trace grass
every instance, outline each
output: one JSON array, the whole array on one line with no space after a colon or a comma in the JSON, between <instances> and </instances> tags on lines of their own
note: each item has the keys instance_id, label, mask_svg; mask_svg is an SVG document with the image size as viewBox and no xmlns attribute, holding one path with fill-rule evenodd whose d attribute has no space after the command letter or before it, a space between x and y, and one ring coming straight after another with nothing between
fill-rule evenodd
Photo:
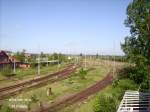
<instances>
[{"instance_id":1,"label":"grass","mask_svg":"<svg viewBox=\"0 0 150 112\"><path fill-rule=\"evenodd\" d=\"M15 83L17 81L22 80L26 79L25 80L35 77L49 74L53 73L59 70L61 70L68 65L64 64L61 64L61 65L58 69L58 65L51 65L43 67L41 67L41 70L40 75L37 75L37 68L22 69L16 69L16 74L15 76L11 78L7 78L2 75L0 71L0 85L4 86Z\"/></svg>"},{"instance_id":2,"label":"grass","mask_svg":"<svg viewBox=\"0 0 150 112\"><path fill-rule=\"evenodd\" d=\"M104 95L107 96L116 96L116 100L118 107L120 103L120 102L125 91L126 90L136 90L138 89L138 85L135 84L132 80L126 79L121 79L119 83L116 87L114 87L111 85L107 87L103 90L96 94L92 96L87 100L81 103L78 103L64 109L59 112L70 112L71 109L72 111L73 112L94 112L94 107L92 106L94 106L96 101L99 97ZM116 109L118 108L117 106Z\"/></svg>"},{"instance_id":3,"label":"grass","mask_svg":"<svg viewBox=\"0 0 150 112\"><path fill-rule=\"evenodd\" d=\"M90 71L85 75L85 79L81 79L81 77L79 77L77 73L72 74L72 76L67 79L51 84L49 84L43 87L34 89L32 91L24 92L23 92L17 96L11 97L12 98L16 98L16 99L20 98L25 99L30 99L34 96L35 98L36 96L37 102L27 102L27 105L31 104L30 105L31 107L35 107L38 106L38 102L51 102L60 98L66 97L67 96L73 93L79 92L80 91L91 85L104 78L108 72L112 69L112 67L111 63L106 62L106 63L96 61L96 62L92 60L93 65L87 64L87 69L92 68L90 67L95 68L94 70ZM94 101L94 97L93 95L91 100L90 98L87 103L83 104L79 103L81 105L76 104L65 109L64 109L65 111L62 110L62 112L70 112L70 111L74 112L92 112L92 105ZM52 88L52 92L53 94L51 96L47 96L47 89L51 87ZM7 100L5 100L3 104L6 105L10 105L14 103ZM22 77L31 77L35 75L26 75L23 72ZM44 70L43 68L43 73L46 72L44 73L51 71L47 68L45 68ZM52 71L54 70L55 71L57 70L57 66L55 66L53 70L52 67L51 66ZM33 72L32 70L27 73L29 74L33 74ZM21 73L22 72L17 71L20 75ZM91 63L90 61L87 63ZM78 69L77 71L79 71ZM18 76L20 77L22 76ZM71 110L69 111L67 110ZM110 91L111 93L111 90Z\"/></svg>"},{"instance_id":4,"label":"grass","mask_svg":"<svg viewBox=\"0 0 150 112\"><path fill-rule=\"evenodd\" d=\"M38 98L38 102L40 101L44 102L53 101L54 99L64 97L73 93L78 92L95 83L100 80L107 74L109 70L104 66L96 66L94 70L88 72L86 76L85 75L85 79L81 79L78 75L77 73L73 74L72 76L67 79L51 84L49 84L46 86L32 90L33 91L24 92L19 95L15 97L12 98L29 98L29 100L32 96L36 96L37 100ZM51 87L52 89L52 93L54 93L50 96L47 96L47 89ZM31 107L33 107L37 105L39 103L35 102L37 103L32 102L31 105ZM7 100L5 103L9 103Z\"/></svg>"},{"instance_id":5,"label":"grass","mask_svg":"<svg viewBox=\"0 0 150 112\"><path fill-rule=\"evenodd\" d=\"M37 73L37 67L33 68L25 69L17 69L16 72L16 76L17 78L32 77L32 75L38 74ZM65 64L62 64L58 69L58 65L52 65L46 66L42 66L40 70L40 75L45 75L46 74L55 72L63 68L64 68Z\"/></svg>"}]
</instances>

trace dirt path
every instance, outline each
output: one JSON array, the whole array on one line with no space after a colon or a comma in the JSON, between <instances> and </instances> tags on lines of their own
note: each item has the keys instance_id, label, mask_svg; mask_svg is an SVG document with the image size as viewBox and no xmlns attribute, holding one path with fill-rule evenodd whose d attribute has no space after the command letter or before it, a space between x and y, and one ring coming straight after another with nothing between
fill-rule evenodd
<instances>
[{"instance_id":1,"label":"dirt path","mask_svg":"<svg viewBox=\"0 0 150 112\"><path fill-rule=\"evenodd\" d=\"M112 83L113 79L113 76L109 73L104 79L89 87L84 90L81 91L75 94L69 96L65 98L58 101L58 100L53 102L53 103L42 105L42 107L38 108L37 108L31 112L55 112L67 106L71 105L75 103L83 100L87 98L89 97L87 96L89 96L96 93L97 92L98 92L107 86Z\"/></svg>"}]
</instances>

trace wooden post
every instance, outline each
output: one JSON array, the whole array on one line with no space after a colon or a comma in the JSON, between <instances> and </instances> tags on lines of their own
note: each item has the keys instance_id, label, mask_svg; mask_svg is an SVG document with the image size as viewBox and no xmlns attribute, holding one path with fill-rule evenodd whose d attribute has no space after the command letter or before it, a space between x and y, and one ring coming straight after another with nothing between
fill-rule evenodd
<instances>
[{"instance_id":1,"label":"wooden post","mask_svg":"<svg viewBox=\"0 0 150 112\"><path fill-rule=\"evenodd\" d=\"M39 103L40 110L43 110L43 105L41 101Z\"/></svg>"},{"instance_id":2,"label":"wooden post","mask_svg":"<svg viewBox=\"0 0 150 112\"><path fill-rule=\"evenodd\" d=\"M51 87L47 89L47 96L48 96L52 95L52 91Z\"/></svg>"}]
</instances>

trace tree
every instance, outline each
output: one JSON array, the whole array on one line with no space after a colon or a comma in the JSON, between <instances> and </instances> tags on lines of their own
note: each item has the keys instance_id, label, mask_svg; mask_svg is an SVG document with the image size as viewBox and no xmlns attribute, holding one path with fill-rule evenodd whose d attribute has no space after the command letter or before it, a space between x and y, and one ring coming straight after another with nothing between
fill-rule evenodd
<instances>
[{"instance_id":1,"label":"tree","mask_svg":"<svg viewBox=\"0 0 150 112\"><path fill-rule=\"evenodd\" d=\"M58 61L63 62L67 61L67 56L63 54L59 53L53 53L52 55L47 58L50 60L60 60Z\"/></svg>"},{"instance_id":2,"label":"tree","mask_svg":"<svg viewBox=\"0 0 150 112\"><path fill-rule=\"evenodd\" d=\"M25 54L26 50L24 48L21 52L17 52L15 55L16 59L22 62L26 61L25 60Z\"/></svg>"},{"instance_id":3,"label":"tree","mask_svg":"<svg viewBox=\"0 0 150 112\"><path fill-rule=\"evenodd\" d=\"M46 56L47 55L43 53L45 52L41 52L40 55L41 58L45 58Z\"/></svg>"},{"instance_id":4,"label":"tree","mask_svg":"<svg viewBox=\"0 0 150 112\"><path fill-rule=\"evenodd\" d=\"M126 37L125 40L125 42L121 45L124 52L128 58L131 62L135 63L136 67L135 67L137 71L141 81L143 82L146 78L146 77L148 78L150 74L150 1L148 0L133 0L133 2L128 5L127 10L127 18L125 21L125 25L130 28L130 33L131 35ZM135 75L135 77L138 77L138 76ZM139 78L135 78L137 79ZM144 79L141 79L142 78ZM138 81L139 83L139 80Z\"/></svg>"},{"instance_id":5,"label":"tree","mask_svg":"<svg viewBox=\"0 0 150 112\"><path fill-rule=\"evenodd\" d=\"M81 58L83 55L81 52L80 54Z\"/></svg>"},{"instance_id":6,"label":"tree","mask_svg":"<svg viewBox=\"0 0 150 112\"><path fill-rule=\"evenodd\" d=\"M122 48L125 53L131 60L137 64L139 64L139 59L146 64L150 65L150 1L148 0L135 0L130 4L129 5L127 9L127 15L128 15L126 20L125 21L125 25L130 28L131 36L126 37L125 39L125 43L123 45L122 43Z\"/></svg>"},{"instance_id":7,"label":"tree","mask_svg":"<svg viewBox=\"0 0 150 112\"><path fill-rule=\"evenodd\" d=\"M96 55L96 58L100 57L99 56L98 52Z\"/></svg>"},{"instance_id":8,"label":"tree","mask_svg":"<svg viewBox=\"0 0 150 112\"><path fill-rule=\"evenodd\" d=\"M129 57L136 63L138 62L137 60L133 60L132 58L136 58L143 57L145 62L149 64L150 66L150 29L149 31L150 23L150 1L148 0L135 0L130 4L129 5L127 9L127 14L128 16L126 20L125 21L125 25L130 28L131 36L126 37L125 39L125 43L123 45L122 43L122 48L126 55Z\"/></svg>"}]
</instances>

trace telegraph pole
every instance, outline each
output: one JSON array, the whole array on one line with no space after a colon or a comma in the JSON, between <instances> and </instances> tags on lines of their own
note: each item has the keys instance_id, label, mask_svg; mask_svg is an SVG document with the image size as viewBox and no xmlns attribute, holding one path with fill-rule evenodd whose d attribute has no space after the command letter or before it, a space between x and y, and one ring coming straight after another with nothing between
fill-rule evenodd
<instances>
[{"instance_id":1,"label":"telegraph pole","mask_svg":"<svg viewBox=\"0 0 150 112\"><path fill-rule=\"evenodd\" d=\"M86 65L86 52L85 55L85 70L87 66Z\"/></svg>"},{"instance_id":2,"label":"telegraph pole","mask_svg":"<svg viewBox=\"0 0 150 112\"><path fill-rule=\"evenodd\" d=\"M60 63L59 58L60 58L59 54L60 56L60 53L58 53L58 58L57 56L58 60L58 70L59 72Z\"/></svg>"},{"instance_id":3,"label":"telegraph pole","mask_svg":"<svg viewBox=\"0 0 150 112\"><path fill-rule=\"evenodd\" d=\"M48 54L47 56L47 60L46 58L47 62L47 68L49 64L48 63Z\"/></svg>"},{"instance_id":4,"label":"telegraph pole","mask_svg":"<svg viewBox=\"0 0 150 112\"><path fill-rule=\"evenodd\" d=\"M16 63L14 59L14 64L13 71L14 75L16 72Z\"/></svg>"},{"instance_id":5,"label":"telegraph pole","mask_svg":"<svg viewBox=\"0 0 150 112\"><path fill-rule=\"evenodd\" d=\"M40 55L39 53L38 60L38 75L40 75Z\"/></svg>"},{"instance_id":6,"label":"telegraph pole","mask_svg":"<svg viewBox=\"0 0 150 112\"><path fill-rule=\"evenodd\" d=\"M114 47L113 45L114 53L114 57L113 70L113 77L115 73L115 41L114 43Z\"/></svg>"}]
</instances>

